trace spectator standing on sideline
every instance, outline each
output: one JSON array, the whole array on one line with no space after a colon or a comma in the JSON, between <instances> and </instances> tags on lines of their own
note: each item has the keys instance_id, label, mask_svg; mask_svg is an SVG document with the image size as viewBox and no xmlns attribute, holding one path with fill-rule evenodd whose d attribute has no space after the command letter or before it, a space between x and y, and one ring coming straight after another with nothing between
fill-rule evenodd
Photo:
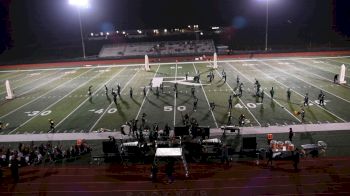
<instances>
[{"instance_id":1,"label":"spectator standing on sideline","mask_svg":"<svg viewBox=\"0 0 350 196\"><path fill-rule=\"evenodd\" d=\"M221 160L222 164L226 163L226 165L229 165L229 162L228 149L226 144L224 144L222 150L222 155Z\"/></svg>"},{"instance_id":2,"label":"spectator standing on sideline","mask_svg":"<svg viewBox=\"0 0 350 196\"><path fill-rule=\"evenodd\" d=\"M270 163L271 168L272 166L273 152L271 147L270 146L267 154L268 159L267 164L268 167L269 163Z\"/></svg>"},{"instance_id":3,"label":"spectator standing on sideline","mask_svg":"<svg viewBox=\"0 0 350 196\"><path fill-rule=\"evenodd\" d=\"M295 171L298 171L299 170L298 165L300 161L300 155L299 150L297 147L294 152L292 160L293 160L293 166Z\"/></svg>"},{"instance_id":4,"label":"spectator standing on sideline","mask_svg":"<svg viewBox=\"0 0 350 196\"><path fill-rule=\"evenodd\" d=\"M154 162L152 165L151 172L151 176L152 182L157 182L157 178L158 168L157 164Z\"/></svg>"},{"instance_id":5,"label":"spectator standing on sideline","mask_svg":"<svg viewBox=\"0 0 350 196\"><path fill-rule=\"evenodd\" d=\"M292 139L294 135L294 134L291 127L290 129L289 127L290 132L289 130L289 139L292 143Z\"/></svg>"},{"instance_id":6,"label":"spectator standing on sideline","mask_svg":"<svg viewBox=\"0 0 350 196\"><path fill-rule=\"evenodd\" d=\"M174 181L173 177L174 167L174 160L170 158L168 161L168 162L166 166L166 170L165 172L168 178L168 183L172 183Z\"/></svg>"},{"instance_id":7,"label":"spectator standing on sideline","mask_svg":"<svg viewBox=\"0 0 350 196\"><path fill-rule=\"evenodd\" d=\"M15 184L16 183L19 181L19 165L20 167L17 155L14 155L12 159L9 166L11 170L11 174Z\"/></svg>"}]
</instances>

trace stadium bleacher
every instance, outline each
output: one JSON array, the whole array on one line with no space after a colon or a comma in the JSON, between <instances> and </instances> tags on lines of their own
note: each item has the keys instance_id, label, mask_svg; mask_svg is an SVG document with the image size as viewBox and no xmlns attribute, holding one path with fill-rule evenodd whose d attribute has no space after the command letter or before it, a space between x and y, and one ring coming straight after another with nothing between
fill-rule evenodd
<instances>
[{"instance_id":1,"label":"stadium bleacher","mask_svg":"<svg viewBox=\"0 0 350 196\"><path fill-rule=\"evenodd\" d=\"M181 55L192 55L211 54L215 52L215 48L213 40L192 40L188 41L173 41L153 42L131 43L126 44L114 45L104 45L99 54L99 58L120 57L135 57L147 55L152 56L158 56Z\"/></svg>"}]
</instances>

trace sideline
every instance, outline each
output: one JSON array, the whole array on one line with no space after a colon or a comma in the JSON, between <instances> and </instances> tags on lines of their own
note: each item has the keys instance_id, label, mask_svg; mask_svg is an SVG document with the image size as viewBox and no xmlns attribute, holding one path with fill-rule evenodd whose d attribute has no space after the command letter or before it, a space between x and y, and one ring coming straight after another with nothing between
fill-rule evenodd
<instances>
[{"instance_id":1,"label":"sideline","mask_svg":"<svg viewBox=\"0 0 350 196\"><path fill-rule=\"evenodd\" d=\"M63 141L83 139L88 140L103 140L108 139L109 136L113 136L117 139L132 139L132 137L125 135L123 135L119 132L91 132L89 133L57 133L35 134L29 134L1 135L0 142L19 142L42 141ZM240 127L240 135L260 134L275 133L289 133L289 128L293 128L293 132L314 132L335 131L350 130L350 123L349 122L345 123L337 123L315 124L306 124L292 125L280 126L258 127ZM217 136L221 136L223 132L220 128L211 128L210 131L210 136L214 137Z\"/></svg>"}]
</instances>

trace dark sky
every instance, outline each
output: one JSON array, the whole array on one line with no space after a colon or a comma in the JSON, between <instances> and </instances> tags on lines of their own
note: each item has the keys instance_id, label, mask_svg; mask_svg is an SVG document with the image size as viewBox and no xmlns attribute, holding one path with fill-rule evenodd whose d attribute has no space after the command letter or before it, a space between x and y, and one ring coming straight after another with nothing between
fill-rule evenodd
<instances>
[{"instance_id":1,"label":"dark sky","mask_svg":"<svg viewBox=\"0 0 350 196\"><path fill-rule=\"evenodd\" d=\"M265 0L90 0L91 4L90 8L82 10L82 16L85 33L104 31L109 31L117 29L133 29L187 26L189 24L198 24L202 26L232 26L238 29L252 29L265 26ZM68 38L79 36L79 30L77 10L68 4L68 0L0 0L0 23L1 47L11 44L15 46L29 44L36 42L45 42L55 40L68 40ZM335 30L344 35L350 35L350 0L270 0L270 28L276 28L286 26L297 30L302 28L314 31Z\"/></svg>"}]
</instances>

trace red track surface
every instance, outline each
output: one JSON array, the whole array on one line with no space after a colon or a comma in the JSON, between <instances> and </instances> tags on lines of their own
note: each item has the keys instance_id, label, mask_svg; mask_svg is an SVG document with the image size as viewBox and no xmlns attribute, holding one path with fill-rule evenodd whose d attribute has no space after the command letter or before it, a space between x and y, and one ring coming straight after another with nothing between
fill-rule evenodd
<instances>
[{"instance_id":1,"label":"red track surface","mask_svg":"<svg viewBox=\"0 0 350 196\"><path fill-rule=\"evenodd\" d=\"M65 67L70 67L88 65L100 65L121 64L144 63L144 59L140 58L141 59L130 59L108 60L100 60L82 61L68 62L46 63L31 64L9 65L4 65L0 66L0 69L27 69L42 68ZM259 58L282 57L292 57L315 56L333 56L350 55L350 51L324 51L320 52L305 52L283 53L256 54L253 55L254 58ZM161 62L175 62L176 60L181 61L194 61L194 56L189 56L187 57L173 57L151 58L150 61L151 62L155 61L158 62L158 58ZM250 54L241 54L237 55L220 55L217 60L228 59L253 58Z\"/></svg>"},{"instance_id":2,"label":"red track surface","mask_svg":"<svg viewBox=\"0 0 350 196\"><path fill-rule=\"evenodd\" d=\"M27 195L80 195L124 195L128 196L137 195L263 195L267 194L286 195L296 195L333 194L350 195L350 157L344 158L313 158L301 159L300 165L300 171L295 172L291 161L276 161L273 168L267 167L262 163L258 166L253 162L234 162L228 168L220 164L189 164L190 177L186 179L182 168L178 164L175 170L175 182L172 184L165 184L166 178L163 172L165 168L160 168L159 178L159 182L155 183L150 182L149 178L150 170L150 165L139 165L141 164L127 166L117 165L104 165L53 167L28 167L20 169L20 182L14 185L8 182L12 182L9 171L7 170L0 189L0 195L24 194Z\"/></svg>"}]
</instances>

